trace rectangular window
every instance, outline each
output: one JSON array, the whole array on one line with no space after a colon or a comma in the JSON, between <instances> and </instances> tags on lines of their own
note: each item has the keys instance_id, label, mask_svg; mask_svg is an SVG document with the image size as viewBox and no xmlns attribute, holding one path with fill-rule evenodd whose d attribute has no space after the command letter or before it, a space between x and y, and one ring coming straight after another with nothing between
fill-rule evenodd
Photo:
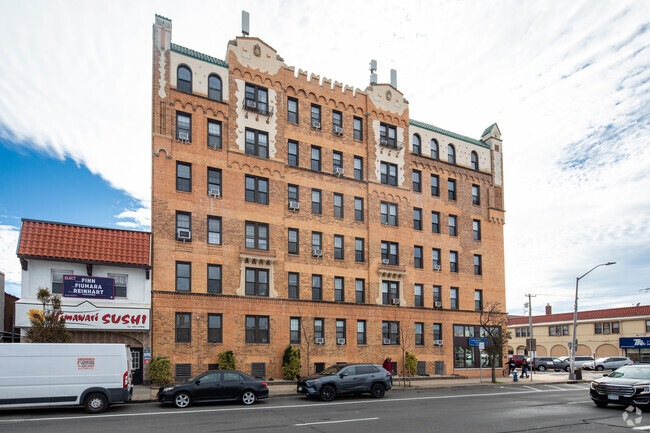
<instances>
[{"instance_id":1,"label":"rectangular window","mask_svg":"<svg viewBox=\"0 0 650 433\"><path fill-rule=\"evenodd\" d=\"M222 269L221 265L207 264L207 293L222 293Z\"/></svg>"},{"instance_id":2,"label":"rectangular window","mask_svg":"<svg viewBox=\"0 0 650 433\"><path fill-rule=\"evenodd\" d=\"M365 280L363 279L356 279L355 282L355 302L358 303L365 303Z\"/></svg>"},{"instance_id":3,"label":"rectangular window","mask_svg":"<svg viewBox=\"0 0 650 433\"><path fill-rule=\"evenodd\" d=\"M418 170L414 170L413 169L412 174L413 192L420 192L422 191L421 184L421 172Z\"/></svg>"},{"instance_id":4,"label":"rectangular window","mask_svg":"<svg viewBox=\"0 0 650 433\"><path fill-rule=\"evenodd\" d=\"M301 344L301 319L297 317L290 317L290 344Z\"/></svg>"},{"instance_id":5,"label":"rectangular window","mask_svg":"<svg viewBox=\"0 0 650 433\"><path fill-rule=\"evenodd\" d=\"M458 226L457 222L458 218L456 215L449 215L449 236L458 236Z\"/></svg>"},{"instance_id":6,"label":"rectangular window","mask_svg":"<svg viewBox=\"0 0 650 433\"><path fill-rule=\"evenodd\" d=\"M415 344L416 346L420 346L424 345L424 338L423 323L420 323L416 322L414 328L415 340Z\"/></svg>"},{"instance_id":7,"label":"rectangular window","mask_svg":"<svg viewBox=\"0 0 650 433\"><path fill-rule=\"evenodd\" d=\"M418 307L422 307L424 306L423 299L423 285L421 284L415 284L414 287L414 306Z\"/></svg>"},{"instance_id":8,"label":"rectangular window","mask_svg":"<svg viewBox=\"0 0 650 433\"><path fill-rule=\"evenodd\" d=\"M442 335L442 324L440 323L434 323L433 326L433 336L434 340L439 341L443 340Z\"/></svg>"},{"instance_id":9,"label":"rectangular window","mask_svg":"<svg viewBox=\"0 0 650 433\"><path fill-rule=\"evenodd\" d=\"M382 281L382 305L399 305L400 301L399 290L399 281Z\"/></svg>"},{"instance_id":10,"label":"rectangular window","mask_svg":"<svg viewBox=\"0 0 650 433\"><path fill-rule=\"evenodd\" d=\"M432 260L433 270L441 271L441 250L433 247L432 252Z\"/></svg>"},{"instance_id":11,"label":"rectangular window","mask_svg":"<svg viewBox=\"0 0 650 433\"><path fill-rule=\"evenodd\" d=\"M191 262L186 262L176 261L176 291L187 292L191 291Z\"/></svg>"},{"instance_id":12,"label":"rectangular window","mask_svg":"<svg viewBox=\"0 0 650 433\"><path fill-rule=\"evenodd\" d=\"M389 125L380 122L380 144L388 147L397 148L397 131L395 126Z\"/></svg>"},{"instance_id":13,"label":"rectangular window","mask_svg":"<svg viewBox=\"0 0 650 433\"><path fill-rule=\"evenodd\" d=\"M437 175L433 175L432 173L431 178L431 195L434 196L438 196L440 195L439 186L439 176Z\"/></svg>"},{"instance_id":14,"label":"rectangular window","mask_svg":"<svg viewBox=\"0 0 650 433\"><path fill-rule=\"evenodd\" d=\"M381 244L382 264L386 264L395 265L395 266L399 265L399 244L394 242L382 241Z\"/></svg>"},{"instance_id":15,"label":"rectangular window","mask_svg":"<svg viewBox=\"0 0 650 433\"><path fill-rule=\"evenodd\" d=\"M208 244L217 245L221 245L221 224L222 220L221 217L208 216L208 232L207 236Z\"/></svg>"},{"instance_id":16,"label":"rectangular window","mask_svg":"<svg viewBox=\"0 0 650 433\"><path fill-rule=\"evenodd\" d=\"M299 144L297 141L289 140L288 143L288 165L291 166L298 167L299 165Z\"/></svg>"},{"instance_id":17,"label":"rectangular window","mask_svg":"<svg viewBox=\"0 0 650 433\"><path fill-rule=\"evenodd\" d=\"M595 326L595 331L594 329L595 334L602 334L602 324L600 323L596 323ZM549 327L549 332L551 329L553 327ZM549 335L553 335L551 334L549 333Z\"/></svg>"},{"instance_id":18,"label":"rectangular window","mask_svg":"<svg viewBox=\"0 0 650 433\"><path fill-rule=\"evenodd\" d=\"M191 343L191 313L175 313L175 343Z\"/></svg>"},{"instance_id":19,"label":"rectangular window","mask_svg":"<svg viewBox=\"0 0 650 433\"><path fill-rule=\"evenodd\" d=\"M345 301L344 290L344 278L342 277L334 277L334 300L338 302L343 302Z\"/></svg>"},{"instance_id":20,"label":"rectangular window","mask_svg":"<svg viewBox=\"0 0 650 433\"><path fill-rule=\"evenodd\" d=\"M423 267L423 247L421 246L416 246L418 245L414 246L414 268L422 269Z\"/></svg>"},{"instance_id":21,"label":"rectangular window","mask_svg":"<svg viewBox=\"0 0 650 433\"><path fill-rule=\"evenodd\" d=\"M207 193L212 196L221 197L222 193L221 186L222 173L220 169L217 169L209 167L207 169L207 179L208 189Z\"/></svg>"},{"instance_id":22,"label":"rectangular window","mask_svg":"<svg viewBox=\"0 0 650 433\"><path fill-rule=\"evenodd\" d=\"M176 213L176 240L191 241L191 213L178 211Z\"/></svg>"},{"instance_id":23,"label":"rectangular window","mask_svg":"<svg viewBox=\"0 0 650 433\"><path fill-rule=\"evenodd\" d=\"M250 249L269 250L269 225L265 223L253 222L247 221L245 224L245 246Z\"/></svg>"},{"instance_id":24,"label":"rectangular window","mask_svg":"<svg viewBox=\"0 0 650 433\"><path fill-rule=\"evenodd\" d=\"M354 164L354 179L359 180L363 180L363 158L358 156L354 156L353 162Z\"/></svg>"},{"instance_id":25,"label":"rectangular window","mask_svg":"<svg viewBox=\"0 0 650 433\"><path fill-rule=\"evenodd\" d=\"M442 303L441 290L441 286L437 285L434 285L433 288L433 296L434 307L436 306L435 303L438 302Z\"/></svg>"},{"instance_id":26,"label":"rectangular window","mask_svg":"<svg viewBox=\"0 0 650 433\"><path fill-rule=\"evenodd\" d=\"M312 196L312 213L315 214L322 214L322 194L321 190L317 189L312 189L311 198Z\"/></svg>"},{"instance_id":27,"label":"rectangular window","mask_svg":"<svg viewBox=\"0 0 650 433\"><path fill-rule=\"evenodd\" d=\"M453 336L456 337L464 337L464 327L460 325L454 325L453 328Z\"/></svg>"},{"instance_id":28,"label":"rectangular window","mask_svg":"<svg viewBox=\"0 0 650 433\"><path fill-rule=\"evenodd\" d=\"M480 255L474 255L474 275L482 275L482 256Z\"/></svg>"},{"instance_id":29,"label":"rectangular window","mask_svg":"<svg viewBox=\"0 0 650 433\"><path fill-rule=\"evenodd\" d=\"M454 273L458 273L459 272L458 261L458 253L455 251L450 251L450 272Z\"/></svg>"},{"instance_id":30,"label":"rectangular window","mask_svg":"<svg viewBox=\"0 0 650 433\"><path fill-rule=\"evenodd\" d=\"M432 227L432 233L440 233L440 213L435 211L431 211Z\"/></svg>"},{"instance_id":31,"label":"rectangular window","mask_svg":"<svg viewBox=\"0 0 650 433\"><path fill-rule=\"evenodd\" d=\"M298 185L288 184L288 198L289 206L299 206L299 187Z\"/></svg>"},{"instance_id":32,"label":"rectangular window","mask_svg":"<svg viewBox=\"0 0 650 433\"><path fill-rule=\"evenodd\" d=\"M480 186L478 185L473 184L472 187L472 204L475 205L480 205Z\"/></svg>"},{"instance_id":33,"label":"rectangular window","mask_svg":"<svg viewBox=\"0 0 650 433\"><path fill-rule=\"evenodd\" d=\"M315 318L314 321L314 338L317 339L324 339L324 319L320 318Z\"/></svg>"},{"instance_id":34,"label":"rectangular window","mask_svg":"<svg viewBox=\"0 0 650 433\"><path fill-rule=\"evenodd\" d=\"M380 162L380 180L382 184L392 185L393 186L397 186L397 166L398 165L384 162Z\"/></svg>"},{"instance_id":35,"label":"rectangular window","mask_svg":"<svg viewBox=\"0 0 650 433\"><path fill-rule=\"evenodd\" d=\"M207 335L208 342L213 343L222 343L222 314L212 314L208 314L207 326L208 330Z\"/></svg>"},{"instance_id":36,"label":"rectangular window","mask_svg":"<svg viewBox=\"0 0 650 433\"><path fill-rule=\"evenodd\" d=\"M344 236L342 235L334 235L334 258L340 260L344 260Z\"/></svg>"},{"instance_id":37,"label":"rectangular window","mask_svg":"<svg viewBox=\"0 0 650 433\"><path fill-rule=\"evenodd\" d=\"M617 322L612 322L611 325L611 332L614 334L619 334L619 323ZM567 334L565 335L568 335L568 331Z\"/></svg>"},{"instance_id":38,"label":"rectangular window","mask_svg":"<svg viewBox=\"0 0 650 433\"><path fill-rule=\"evenodd\" d=\"M311 128L320 130L321 128L321 108L319 105L313 104L311 106Z\"/></svg>"},{"instance_id":39,"label":"rectangular window","mask_svg":"<svg viewBox=\"0 0 650 433\"><path fill-rule=\"evenodd\" d=\"M269 269L247 268L245 270L245 294L248 296L260 296L269 297Z\"/></svg>"},{"instance_id":40,"label":"rectangular window","mask_svg":"<svg viewBox=\"0 0 650 433\"><path fill-rule=\"evenodd\" d=\"M246 343L254 343L269 344L269 316L246 316L245 321L245 339Z\"/></svg>"},{"instance_id":41,"label":"rectangular window","mask_svg":"<svg viewBox=\"0 0 650 433\"><path fill-rule=\"evenodd\" d=\"M562 334L565 335L569 335L569 326L567 325L563 325L562 328Z\"/></svg>"},{"instance_id":42,"label":"rectangular window","mask_svg":"<svg viewBox=\"0 0 650 433\"><path fill-rule=\"evenodd\" d=\"M364 220L364 199L359 197L355 197L354 199L355 215L355 221L363 222Z\"/></svg>"},{"instance_id":43,"label":"rectangular window","mask_svg":"<svg viewBox=\"0 0 650 433\"><path fill-rule=\"evenodd\" d=\"M336 174L343 174L343 157L342 153L337 151L333 151L333 173Z\"/></svg>"},{"instance_id":44,"label":"rectangular window","mask_svg":"<svg viewBox=\"0 0 650 433\"><path fill-rule=\"evenodd\" d=\"M650 320L646 320L645 325L646 331L644 332L649 333L650 333Z\"/></svg>"},{"instance_id":45,"label":"rectangular window","mask_svg":"<svg viewBox=\"0 0 650 433\"><path fill-rule=\"evenodd\" d=\"M394 203L386 202L382 201L380 205L380 212L381 224L394 226L398 226L398 205Z\"/></svg>"},{"instance_id":46,"label":"rectangular window","mask_svg":"<svg viewBox=\"0 0 650 433\"><path fill-rule=\"evenodd\" d=\"M322 255L322 233L320 232L312 232L312 249L313 255L318 255L318 251L320 251L320 255Z\"/></svg>"},{"instance_id":47,"label":"rectangular window","mask_svg":"<svg viewBox=\"0 0 650 433\"><path fill-rule=\"evenodd\" d=\"M311 149L311 169L317 171L321 171L321 148L317 146L312 146Z\"/></svg>"},{"instance_id":48,"label":"rectangular window","mask_svg":"<svg viewBox=\"0 0 650 433\"><path fill-rule=\"evenodd\" d=\"M268 89L258 86L252 84L246 83L245 88L245 108L249 110L258 112L264 114L269 114L268 97Z\"/></svg>"},{"instance_id":49,"label":"rectangular window","mask_svg":"<svg viewBox=\"0 0 650 433\"><path fill-rule=\"evenodd\" d=\"M606 335L610 334L610 323L606 323L608 322L604 323L603 324L603 334L607 334Z\"/></svg>"},{"instance_id":50,"label":"rectangular window","mask_svg":"<svg viewBox=\"0 0 650 433\"><path fill-rule=\"evenodd\" d=\"M208 120L207 129L207 143L208 147L216 149L222 149L222 127L221 122L216 121L212 120Z\"/></svg>"},{"instance_id":51,"label":"rectangular window","mask_svg":"<svg viewBox=\"0 0 650 433\"><path fill-rule=\"evenodd\" d=\"M293 272L288 272L288 297L292 299L299 299L299 273Z\"/></svg>"},{"instance_id":52,"label":"rectangular window","mask_svg":"<svg viewBox=\"0 0 650 433\"><path fill-rule=\"evenodd\" d=\"M451 200L456 200L456 180L452 179L448 179L448 199Z\"/></svg>"},{"instance_id":53,"label":"rectangular window","mask_svg":"<svg viewBox=\"0 0 650 433\"><path fill-rule=\"evenodd\" d=\"M364 262L365 260L365 248L364 244L365 242L363 238L355 238L355 261L358 262Z\"/></svg>"},{"instance_id":54,"label":"rectangular window","mask_svg":"<svg viewBox=\"0 0 650 433\"><path fill-rule=\"evenodd\" d=\"M481 227L480 220L473 220L473 239L479 241L477 240L481 240Z\"/></svg>"},{"instance_id":55,"label":"rectangular window","mask_svg":"<svg viewBox=\"0 0 650 433\"><path fill-rule=\"evenodd\" d=\"M312 300L322 300L322 275L318 275L314 274L312 276Z\"/></svg>"},{"instance_id":56,"label":"rectangular window","mask_svg":"<svg viewBox=\"0 0 650 433\"><path fill-rule=\"evenodd\" d=\"M343 196L343 194L338 193L334 193L333 198L333 203L334 217L336 218L340 218L340 219L344 218Z\"/></svg>"},{"instance_id":57,"label":"rectangular window","mask_svg":"<svg viewBox=\"0 0 650 433\"><path fill-rule=\"evenodd\" d=\"M382 343L385 345L399 345L399 322L393 321L382 321Z\"/></svg>"},{"instance_id":58,"label":"rectangular window","mask_svg":"<svg viewBox=\"0 0 650 433\"><path fill-rule=\"evenodd\" d=\"M353 138L360 141L363 139L362 124L363 126L362 118L354 116L353 121L353 129L354 131Z\"/></svg>"},{"instance_id":59,"label":"rectangular window","mask_svg":"<svg viewBox=\"0 0 650 433\"><path fill-rule=\"evenodd\" d=\"M245 180L245 201L248 202L269 205L269 183L268 178L246 175Z\"/></svg>"},{"instance_id":60,"label":"rectangular window","mask_svg":"<svg viewBox=\"0 0 650 433\"><path fill-rule=\"evenodd\" d=\"M332 117L333 133L337 135L342 135L343 131L342 126L343 128L342 113L339 111L333 110L332 113Z\"/></svg>"},{"instance_id":61,"label":"rectangular window","mask_svg":"<svg viewBox=\"0 0 650 433\"><path fill-rule=\"evenodd\" d=\"M366 321L364 320L358 320L357 323L357 344L360 345L365 345L367 340L366 337Z\"/></svg>"},{"instance_id":62,"label":"rectangular window","mask_svg":"<svg viewBox=\"0 0 650 433\"><path fill-rule=\"evenodd\" d=\"M336 331L337 345L343 345L345 344L346 334L346 320L344 319L336 319Z\"/></svg>"},{"instance_id":63,"label":"rectangular window","mask_svg":"<svg viewBox=\"0 0 650 433\"><path fill-rule=\"evenodd\" d=\"M257 156L263 158L268 158L268 134L265 132L252 129L246 128L245 133L245 153L249 155Z\"/></svg>"},{"instance_id":64,"label":"rectangular window","mask_svg":"<svg viewBox=\"0 0 650 433\"><path fill-rule=\"evenodd\" d=\"M299 254L299 230L294 228L288 228L288 253L291 254Z\"/></svg>"},{"instance_id":65,"label":"rectangular window","mask_svg":"<svg viewBox=\"0 0 650 433\"><path fill-rule=\"evenodd\" d=\"M191 164L182 162L177 162L176 167L176 190L181 191L187 192L191 192Z\"/></svg>"},{"instance_id":66,"label":"rectangular window","mask_svg":"<svg viewBox=\"0 0 650 433\"><path fill-rule=\"evenodd\" d=\"M188 143L192 141L191 132L191 115L186 113L176 112L176 139L180 141L188 142Z\"/></svg>"},{"instance_id":67,"label":"rectangular window","mask_svg":"<svg viewBox=\"0 0 650 433\"><path fill-rule=\"evenodd\" d=\"M420 208L413 208L413 226L414 230L422 230L422 209Z\"/></svg>"},{"instance_id":68,"label":"rectangular window","mask_svg":"<svg viewBox=\"0 0 650 433\"><path fill-rule=\"evenodd\" d=\"M475 311L482 311L483 307L483 305L482 290L475 290Z\"/></svg>"},{"instance_id":69,"label":"rectangular window","mask_svg":"<svg viewBox=\"0 0 650 433\"><path fill-rule=\"evenodd\" d=\"M457 310L459 309L459 299L458 288L454 287L450 287L450 309Z\"/></svg>"},{"instance_id":70,"label":"rectangular window","mask_svg":"<svg viewBox=\"0 0 650 433\"><path fill-rule=\"evenodd\" d=\"M114 274L108 273L108 277L114 279L114 296L117 298L127 298L127 286L128 276L124 274Z\"/></svg>"},{"instance_id":71,"label":"rectangular window","mask_svg":"<svg viewBox=\"0 0 650 433\"><path fill-rule=\"evenodd\" d=\"M297 99L289 97L287 103L287 114L288 122L295 124L299 124L299 104Z\"/></svg>"}]
</instances>

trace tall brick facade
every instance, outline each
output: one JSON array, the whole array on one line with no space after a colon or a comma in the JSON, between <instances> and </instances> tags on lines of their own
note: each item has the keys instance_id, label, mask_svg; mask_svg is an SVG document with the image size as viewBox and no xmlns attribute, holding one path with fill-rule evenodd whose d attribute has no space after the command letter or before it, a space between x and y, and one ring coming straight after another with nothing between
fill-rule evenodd
<instances>
[{"instance_id":1,"label":"tall brick facade","mask_svg":"<svg viewBox=\"0 0 650 433\"><path fill-rule=\"evenodd\" d=\"M468 335L454 337L453 325L478 326L475 296L481 291L481 303L498 302L505 307L501 139L498 127L492 124L478 141L409 118L408 100L390 84L374 84L361 91L287 66L275 50L256 37L238 37L228 43L226 62L171 43L171 20L156 15L153 31L152 147L153 317L153 356L170 356L178 378L212 367L220 351L233 350L240 369L250 373L254 363L264 363L266 377L280 377L282 353L291 342L290 318L300 318L300 331L292 335L302 350L303 373L325 363L364 361L380 363L387 355L400 361L402 346L415 355L427 372L478 374L477 353L459 352L454 366L454 345L465 349ZM289 288L289 273L298 274L299 292ZM314 318L323 319L323 336L314 335ZM401 345L396 344L395 329L382 322L399 322ZM439 212L439 233L433 233L432 212ZM450 272L450 256L456 251L458 272ZM434 248L440 251L440 268L434 270ZM455 218L456 235L449 235L450 215ZM440 304L434 301L433 286L440 286ZM290 245L289 229L297 230L297 242ZM455 199L450 198L449 180L455 181ZM360 320L365 322L365 337L357 333ZM433 176L438 176L438 195L433 194ZM421 246L421 268L413 252ZM457 288L458 298L452 306L451 289ZM321 275L321 291L311 286ZM357 239L363 239L363 250L356 251ZM298 186L297 195L290 195L289 186ZM434 346L434 323L440 327ZM421 285L422 292L416 296L415 285ZM420 224L413 217L419 208ZM320 232L322 242L313 242Z\"/></svg>"}]
</instances>

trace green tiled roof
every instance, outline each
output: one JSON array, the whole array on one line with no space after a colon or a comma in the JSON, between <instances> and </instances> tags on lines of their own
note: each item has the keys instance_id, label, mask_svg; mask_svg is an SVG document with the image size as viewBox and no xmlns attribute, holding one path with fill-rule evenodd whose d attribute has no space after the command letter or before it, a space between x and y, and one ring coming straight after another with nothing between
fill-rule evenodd
<instances>
[{"instance_id":1,"label":"green tiled roof","mask_svg":"<svg viewBox=\"0 0 650 433\"><path fill-rule=\"evenodd\" d=\"M437 127L426 123L411 119L408 121L411 125L431 131L470 143L486 148L491 148L487 143L465 136L449 131Z\"/></svg>"},{"instance_id":2,"label":"green tiled roof","mask_svg":"<svg viewBox=\"0 0 650 433\"><path fill-rule=\"evenodd\" d=\"M228 68L228 64L224 61L195 51L181 46L173 43L171 45L171 51L194 58L203 61L214 64L221 67Z\"/></svg>"},{"instance_id":3,"label":"green tiled roof","mask_svg":"<svg viewBox=\"0 0 650 433\"><path fill-rule=\"evenodd\" d=\"M155 14L155 16L166 20L168 21L172 21L172 20L159 14Z\"/></svg>"},{"instance_id":4,"label":"green tiled roof","mask_svg":"<svg viewBox=\"0 0 650 433\"><path fill-rule=\"evenodd\" d=\"M482 134L481 137L483 137L492 131L492 130L496 125L496 123L493 123L493 124L486 128Z\"/></svg>"}]
</instances>

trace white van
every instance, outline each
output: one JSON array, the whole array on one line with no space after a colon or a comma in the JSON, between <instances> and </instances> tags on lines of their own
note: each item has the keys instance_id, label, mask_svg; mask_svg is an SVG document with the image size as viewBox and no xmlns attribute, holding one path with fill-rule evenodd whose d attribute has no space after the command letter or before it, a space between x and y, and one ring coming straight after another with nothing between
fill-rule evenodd
<instances>
[{"instance_id":1,"label":"white van","mask_svg":"<svg viewBox=\"0 0 650 433\"><path fill-rule=\"evenodd\" d=\"M99 413L105 411L110 404L130 401L133 391L131 353L128 346L123 344L60 344L38 343L17 343L15 344L0 344L0 408L24 408L49 406L82 405L88 413Z\"/></svg>"}]
</instances>

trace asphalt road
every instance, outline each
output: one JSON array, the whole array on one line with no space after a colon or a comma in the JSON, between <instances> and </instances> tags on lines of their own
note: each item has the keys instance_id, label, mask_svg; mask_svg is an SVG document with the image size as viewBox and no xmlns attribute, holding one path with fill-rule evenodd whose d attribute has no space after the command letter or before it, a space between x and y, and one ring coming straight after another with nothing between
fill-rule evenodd
<instances>
[{"instance_id":1,"label":"asphalt road","mask_svg":"<svg viewBox=\"0 0 650 433\"><path fill-rule=\"evenodd\" d=\"M540 432L608 432L650 430L650 413L639 415L633 412L625 412L624 407L597 408L588 397L588 383L578 384L477 386L415 390L389 390L385 398L377 400L366 396L341 397L330 404L297 396L289 396L259 401L249 408L236 403L195 405L183 410L151 403L116 405L101 415L88 415L79 408L0 411L0 432L42 433L75 432L109 433L138 432L266 432L272 433L333 432L375 433L380 432L507 432L535 431ZM624 413L631 425L627 426Z\"/></svg>"}]
</instances>

